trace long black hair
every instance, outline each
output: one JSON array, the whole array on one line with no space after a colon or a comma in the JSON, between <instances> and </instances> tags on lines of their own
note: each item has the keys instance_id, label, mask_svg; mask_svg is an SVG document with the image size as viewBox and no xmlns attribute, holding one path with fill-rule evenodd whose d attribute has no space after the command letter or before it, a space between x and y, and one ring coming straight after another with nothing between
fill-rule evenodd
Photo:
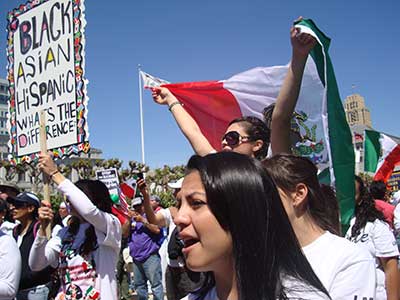
<instances>
[{"instance_id":1,"label":"long black hair","mask_svg":"<svg viewBox=\"0 0 400 300\"><path fill-rule=\"evenodd\" d=\"M357 237L368 222L373 222L377 219L386 222L383 213L377 209L376 210L375 202L367 187L365 185L361 177L355 175L355 181L359 184L358 191L358 199L356 199L355 216L355 222L351 230L351 239Z\"/></svg>"},{"instance_id":2,"label":"long black hair","mask_svg":"<svg viewBox=\"0 0 400 300\"><path fill-rule=\"evenodd\" d=\"M187 172L198 171L205 189L208 206L223 229L230 232L233 242L233 256L240 300L267 300L286 299L286 295L291 289L285 285L284 278L296 279L303 284L299 290L321 291L328 295L328 293L317 277L303 254L279 197L277 190L272 180L260 162L247 156L232 152L221 152L203 157L194 156L188 161ZM208 273L208 279L203 286L197 293L198 299L203 299L213 283L212 274Z\"/></svg>"},{"instance_id":3,"label":"long black hair","mask_svg":"<svg viewBox=\"0 0 400 300\"><path fill-rule=\"evenodd\" d=\"M240 123L240 124L246 132L250 139L250 141L262 140L263 144L260 149L255 152L254 155L257 159L262 159L266 157L268 149L270 142L270 130L267 125L263 121L256 117L252 116L246 116L244 117L236 118L229 123L229 126L236 123Z\"/></svg>"},{"instance_id":4,"label":"long black hair","mask_svg":"<svg viewBox=\"0 0 400 300\"><path fill-rule=\"evenodd\" d=\"M109 192L105 184L98 180L83 179L76 182L75 185L86 194L86 195L97 208L105 212L111 213L112 203ZM89 253L97 248L97 238L94 227L95 226L91 225L85 230L85 239L83 243L80 248L80 253L85 254ZM74 237L77 234L81 223L79 217L72 216L70 220L67 232Z\"/></svg>"},{"instance_id":5,"label":"long black hair","mask_svg":"<svg viewBox=\"0 0 400 300\"><path fill-rule=\"evenodd\" d=\"M292 192L296 189L296 185L302 183L306 185L308 190L307 201L307 209L314 222L322 229L338 235L340 234L339 206L334 191L320 185L317 175L318 169L309 159L302 157L289 154L277 154L270 158L266 159L263 163L269 173L278 187L287 192ZM329 211L329 209L333 210L337 211Z\"/></svg>"}]
</instances>

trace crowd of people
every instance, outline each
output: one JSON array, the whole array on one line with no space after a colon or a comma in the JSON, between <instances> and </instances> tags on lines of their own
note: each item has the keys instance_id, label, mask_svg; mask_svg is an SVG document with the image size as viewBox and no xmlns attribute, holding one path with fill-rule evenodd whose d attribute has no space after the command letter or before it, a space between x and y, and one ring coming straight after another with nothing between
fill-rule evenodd
<instances>
[{"instance_id":1,"label":"crowd of people","mask_svg":"<svg viewBox=\"0 0 400 300\"><path fill-rule=\"evenodd\" d=\"M180 128L191 144L196 154L189 159L184 177L168 185L174 192L176 205L164 208L160 206L160 199L151 193L144 179L138 179L137 186L141 195L131 200L128 216L124 218L114 214L114 203L105 185L98 180L83 180L73 183L61 174L51 156L45 152L40 155L38 168L53 181L65 199L57 212L31 192L19 192L18 188L8 185L0 185L0 299L35 300L54 299L58 300L99 299L105 300L132 299L132 290L139 300L149 300L149 290L155 300L167 299L208 300L301 299L400 300L399 252L397 240L400 230L400 206L397 199L391 199L383 182L366 183L359 177L354 177L355 193L355 213L346 232L341 227L339 208L334 189L318 182L318 168L309 159L291 154L290 132L291 118L300 90L302 76L307 57L316 42L313 37L292 27L290 35L293 51L290 67L272 113L263 120L252 117L243 117L231 121L221 141L222 151L218 153L202 134L194 119L188 114L174 95L167 88L152 88L154 102L168 107Z\"/></svg>"}]
</instances>

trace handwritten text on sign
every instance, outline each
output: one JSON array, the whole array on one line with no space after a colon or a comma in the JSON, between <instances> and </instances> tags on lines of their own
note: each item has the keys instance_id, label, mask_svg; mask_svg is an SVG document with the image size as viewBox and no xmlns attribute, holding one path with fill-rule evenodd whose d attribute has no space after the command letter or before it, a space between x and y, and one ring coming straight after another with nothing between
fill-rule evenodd
<instances>
[{"instance_id":1,"label":"handwritten text on sign","mask_svg":"<svg viewBox=\"0 0 400 300\"><path fill-rule=\"evenodd\" d=\"M14 35L14 57L16 124L18 157L40 151L39 130L39 119L40 111L44 109L47 113L47 136L49 149L77 143L77 119L74 56L73 8L71 0L59 0L55 1L48 1L18 17L18 27Z\"/></svg>"}]
</instances>

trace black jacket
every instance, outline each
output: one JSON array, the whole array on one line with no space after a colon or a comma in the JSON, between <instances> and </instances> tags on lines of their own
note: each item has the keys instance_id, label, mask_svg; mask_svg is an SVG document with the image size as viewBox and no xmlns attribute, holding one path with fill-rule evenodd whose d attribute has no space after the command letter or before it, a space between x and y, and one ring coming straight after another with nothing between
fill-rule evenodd
<instances>
[{"instance_id":1,"label":"black jacket","mask_svg":"<svg viewBox=\"0 0 400 300\"><path fill-rule=\"evenodd\" d=\"M22 266L21 267L21 277L19 286L19 290L22 290L35 287L39 285L45 284L51 281L51 275L54 269L50 267L46 267L46 268L38 272L34 272L30 269L29 264L29 258L30 250L33 244L36 234L33 229L37 230L39 227L37 224L35 227L36 220L34 220L29 227L26 233L23 238L21 245L19 247L21 255ZM21 229L21 225L18 225L15 229L14 227L13 235L16 241Z\"/></svg>"}]
</instances>

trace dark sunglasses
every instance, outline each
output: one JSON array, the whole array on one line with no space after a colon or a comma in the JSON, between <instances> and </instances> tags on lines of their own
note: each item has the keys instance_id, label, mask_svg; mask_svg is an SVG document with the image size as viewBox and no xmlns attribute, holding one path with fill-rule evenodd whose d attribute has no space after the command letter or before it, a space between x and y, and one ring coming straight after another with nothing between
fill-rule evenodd
<instances>
[{"instance_id":1,"label":"dark sunglasses","mask_svg":"<svg viewBox=\"0 0 400 300\"><path fill-rule=\"evenodd\" d=\"M18 209L19 208L24 208L29 206L30 205L26 203L16 202L11 204L13 205L13 206Z\"/></svg>"},{"instance_id":2,"label":"dark sunglasses","mask_svg":"<svg viewBox=\"0 0 400 300\"><path fill-rule=\"evenodd\" d=\"M226 144L230 147L233 147L238 145L244 142L246 142L250 141L250 137L248 136L242 136L236 131L229 131L222 137L222 141L226 140Z\"/></svg>"}]
</instances>

